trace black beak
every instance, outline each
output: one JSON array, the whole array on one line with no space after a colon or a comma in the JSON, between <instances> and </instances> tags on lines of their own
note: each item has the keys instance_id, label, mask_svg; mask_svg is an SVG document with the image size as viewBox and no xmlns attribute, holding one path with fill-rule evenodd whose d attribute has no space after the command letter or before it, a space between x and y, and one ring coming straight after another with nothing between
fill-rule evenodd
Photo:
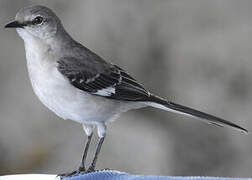
<instances>
[{"instance_id":1,"label":"black beak","mask_svg":"<svg viewBox=\"0 0 252 180\"><path fill-rule=\"evenodd\" d=\"M6 25L5 24L5 28L23 28L25 25L17 21L12 21L14 22L11 22Z\"/></svg>"}]
</instances>

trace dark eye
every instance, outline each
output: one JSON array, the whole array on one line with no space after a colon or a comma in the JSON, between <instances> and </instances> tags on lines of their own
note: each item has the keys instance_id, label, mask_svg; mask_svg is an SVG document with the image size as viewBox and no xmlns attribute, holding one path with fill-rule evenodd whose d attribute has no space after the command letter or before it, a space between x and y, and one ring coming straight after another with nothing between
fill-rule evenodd
<instances>
[{"instance_id":1,"label":"dark eye","mask_svg":"<svg viewBox=\"0 0 252 180\"><path fill-rule=\"evenodd\" d=\"M40 16L37 17L32 20L32 24L35 25L41 24L43 22L43 18Z\"/></svg>"}]
</instances>

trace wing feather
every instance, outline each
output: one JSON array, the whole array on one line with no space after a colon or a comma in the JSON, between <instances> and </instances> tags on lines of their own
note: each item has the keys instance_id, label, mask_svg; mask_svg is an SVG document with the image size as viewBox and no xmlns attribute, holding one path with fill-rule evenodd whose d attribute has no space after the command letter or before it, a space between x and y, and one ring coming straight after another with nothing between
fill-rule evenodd
<instances>
[{"instance_id":1,"label":"wing feather","mask_svg":"<svg viewBox=\"0 0 252 180\"><path fill-rule=\"evenodd\" d=\"M69 81L75 87L91 94L97 95L112 99L132 101L139 100L144 100L148 98L150 94L147 90L125 71L121 68L115 65L102 62L98 64L96 60L92 65L92 61L86 62L86 59L78 59L70 57L63 57L58 62L58 69Z\"/></svg>"}]
</instances>

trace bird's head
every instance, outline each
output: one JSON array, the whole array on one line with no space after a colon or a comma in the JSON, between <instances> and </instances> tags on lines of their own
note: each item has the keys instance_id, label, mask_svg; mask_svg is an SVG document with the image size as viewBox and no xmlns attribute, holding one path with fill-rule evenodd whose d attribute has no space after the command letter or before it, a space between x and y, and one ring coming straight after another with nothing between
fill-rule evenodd
<instances>
[{"instance_id":1,"label":"bird's head","mask_svg":"<svg viewBox=\"0 0 252 180\"><path fill-rule=\"evenodd\" d=\"M46 7L38 5L34 6L31 6L23 8L16 14L15 20L9 23L4 27L7 28L16 28L19 35L25 40L35 37L41 39L41 40L45 40L54 36L61 25L61 23L59 19L52 10Z\"/></svg>"}]
</instances>

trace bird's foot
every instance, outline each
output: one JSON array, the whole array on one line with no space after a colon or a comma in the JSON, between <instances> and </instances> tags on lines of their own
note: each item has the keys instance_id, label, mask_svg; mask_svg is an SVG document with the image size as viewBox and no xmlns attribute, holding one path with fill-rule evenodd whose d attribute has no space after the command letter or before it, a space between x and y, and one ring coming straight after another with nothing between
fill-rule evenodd
<instances>
[{"instance_id":1,"label":"bird's foot","mask_svg":"<svg viewBox=\"0 0 252 180\"><path fill-rule=\"evenodd\" d=\"M75 175L77 172L78 171L74 171L70 173L65 173L59 174L56 176L61 178L59 179L63 179L67 177L71 177Z\"/></svg>"},{"instance_id":2,"label":"bird's foot","mask_svg":"<svg viewBox=\"0 0 252 180\"><path fill-rule=\"evenodd\" d=\"M70 177L75 176L79 174L85 174L86 172L85 168L81 167L79 169L69 173L58 174L57 176L61 178L62 179L66 177Z\"/></svg>"},{"instance_id":3,"label":"bird's foot","mask_svg":"<svg viewBox=\"0 0 252 180\"><path fill-rule=\"evenodd\" d=\"M61 178L59 179L63 179L67 177L71 177L76 176L80 174L85 174L94 172L105 171L109 170L111 169L107 168L99 170L95 170L95 168L91 165L86 171L85 168L81 167L77 170L73 171L74 172L68 173L58 174L57 176Z\"/></svg>"},{"instance_id":4,"label":"bird's foot","mask_svg":"<svg viewBox=\"0 0 252 180\"><path fill-rule=\"evenodd\" d=\"M91 165L87 170L86 173L96 172L94 171L96 171L94 166Z\"/></svg>"},{"instance_id":5,"label":"bird's foot","mask_svg":"<svg viewBox=\"0 0 252 180\"><path fill-rule=\"evenodd\" d=\"M86 172L87 173L97 172L110 170L112 169L106 168L98 170L94 170L96 169L92 166L90 166Z\"/></svg>"},{"instance_id":6,"label":"bird's foot","mask_svg":"<svg viewBox=\"0 0 252 180\"><path fill-rule=\"evenodd\" d=\"M111 171L111 169L109 168L103 168L105 169L97 170L98 171Z\"/></svg>"}]
</instances>

